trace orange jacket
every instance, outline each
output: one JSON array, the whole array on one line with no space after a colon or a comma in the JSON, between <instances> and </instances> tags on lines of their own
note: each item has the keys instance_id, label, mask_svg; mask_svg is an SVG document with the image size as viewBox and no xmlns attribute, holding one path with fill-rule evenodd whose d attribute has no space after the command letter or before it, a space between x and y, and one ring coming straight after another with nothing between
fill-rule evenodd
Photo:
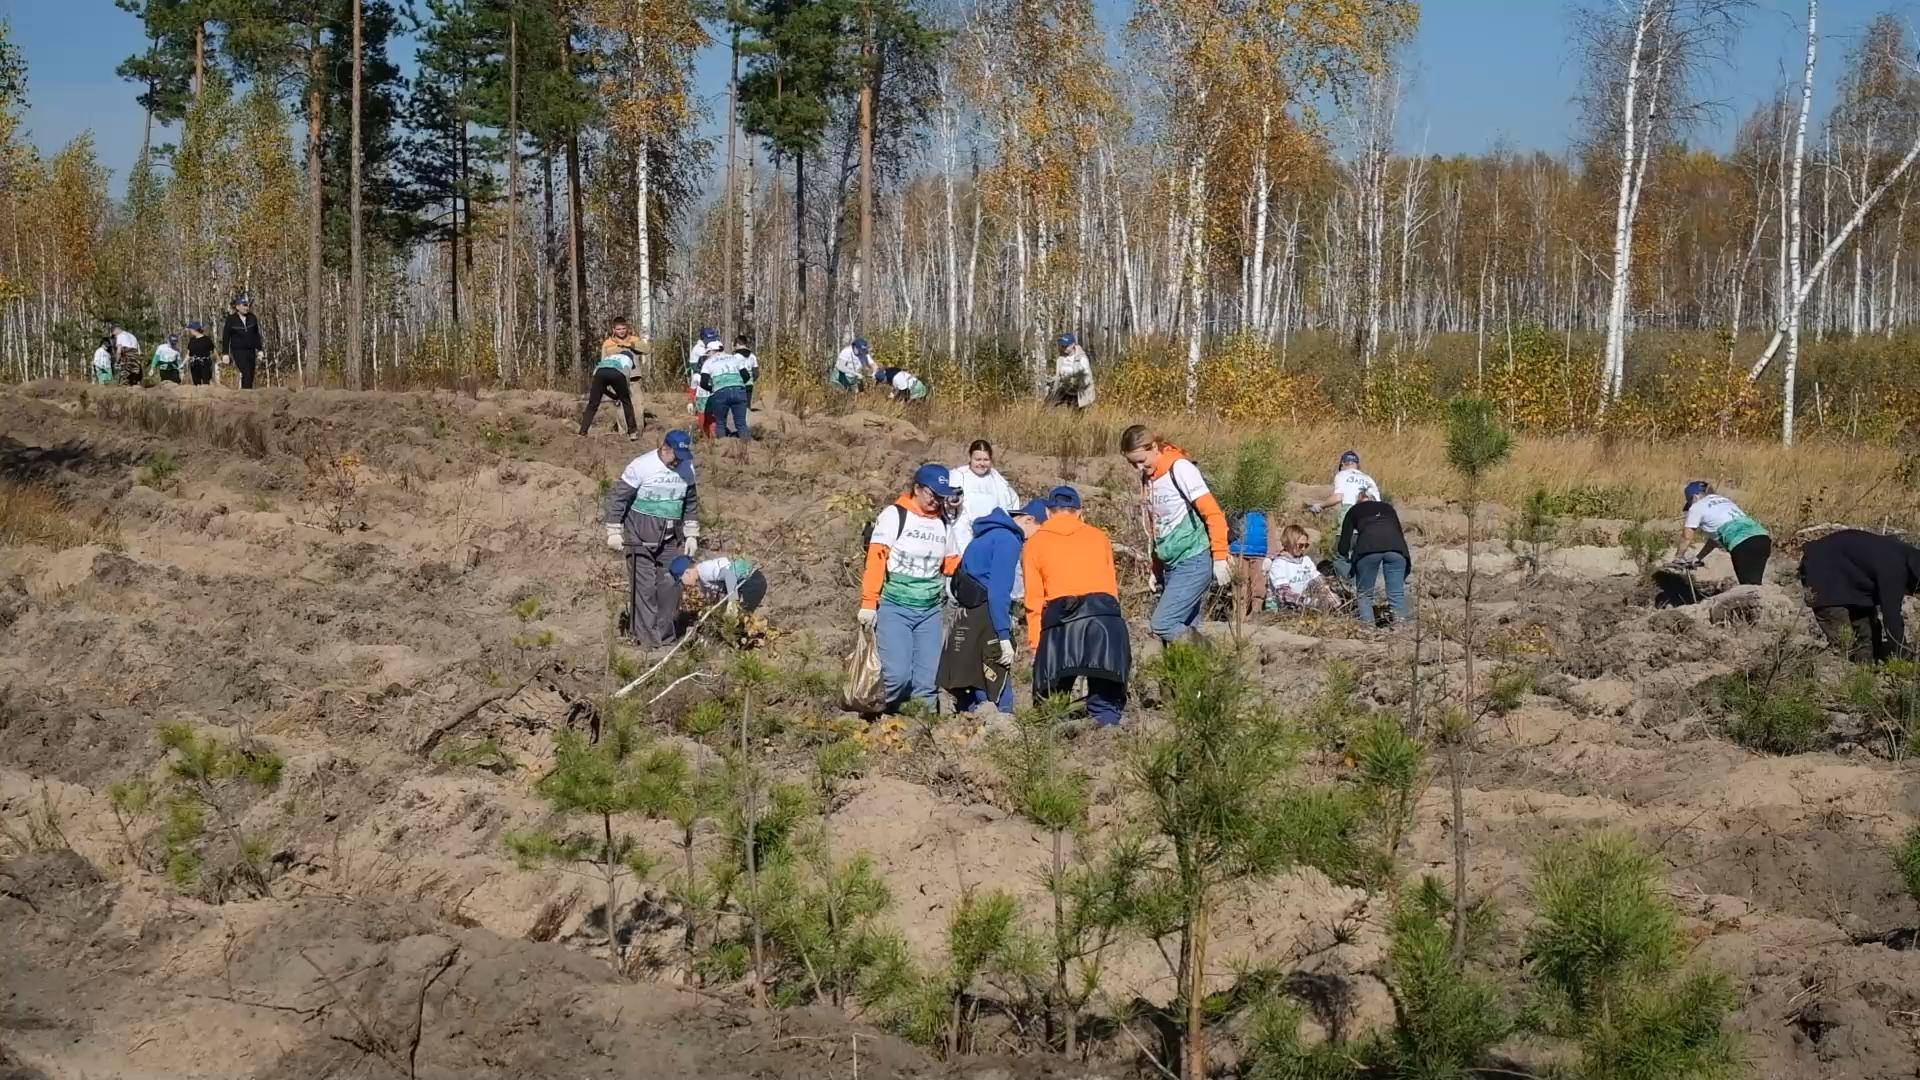
<instances>
[{"instance_id":1,"label":"orange jacket","mask_svg":"<svg viewBox=\"0 0 1920 1080\"><path fill-rule=\"evenodd\" d=\"M877 609L881 591L886 581L888 563L891 550L890 544L877 541L869 542L867 557L863 572L861 591L861 608L866 609ZM913 503L911 496L903 494L892 505L902 507L910 514L925 517ZM950 577L957 568L960 558L956 555L949 555L942 560L942 573Z\"/></svg>"},{"instance_id":2,"label":"orange jacket","mask_svg":"<svg viewBox=\"0 0 1920 1080\"><path fill-rule=\"evenodd\" d=\"M618 352L624 348L632 349L637 353L644 351L640 339L637 335L630 334L624 338L619 338L608 335L601 344L601 357L604 358Z\"/></svg>"},{"instance_id":3,"label":"orange jacket","mask_svg":"<svg viewBox=\"0 0 1920 1080\"><path fill-rule=\"evenodd\" d=\"M1198 511L1208 535L1212 561L1223 561L1229 558L1228 528L1225 514L1214 495L1209 491L1192 500L1193 507ZM1178 460L1191 460L1178 447L1163 443L1162 451L1150 466L1148 476L1149 483L1165 475Z\"/></svg>"},{"instance_id":4,"label":"orange jacket","mask_svg":"<svg viewBox=\"0 0 1920 1080\"><path fill-rule=\"evenodd\" d=\"M1051 515L1027 541L1022 552L1029 651L1038 651L1043 609L1050 600L1099 593L1120 597L1112 547L1109 536L1101 529L1064 514Z\"/></svg>"}]
</instances>

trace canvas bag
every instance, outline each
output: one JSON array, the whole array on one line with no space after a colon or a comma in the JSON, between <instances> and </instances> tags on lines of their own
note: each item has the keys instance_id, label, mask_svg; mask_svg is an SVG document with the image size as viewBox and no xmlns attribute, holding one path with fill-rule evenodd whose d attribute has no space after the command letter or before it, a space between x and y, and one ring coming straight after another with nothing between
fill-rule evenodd
<instances>
[{"instance_id":1,"label":"canvas bag","mask_svg":"<svg viewBox=\"0 0 1920 1080\"><path fill-rule=\"evenodd\" d=\"M847 659L847 674L841 690L840 702L843 709L865 715L875 715L885 710L887 701L874 626L862 624L858 629L854 645Z\"/></svg>"}]
</instances>

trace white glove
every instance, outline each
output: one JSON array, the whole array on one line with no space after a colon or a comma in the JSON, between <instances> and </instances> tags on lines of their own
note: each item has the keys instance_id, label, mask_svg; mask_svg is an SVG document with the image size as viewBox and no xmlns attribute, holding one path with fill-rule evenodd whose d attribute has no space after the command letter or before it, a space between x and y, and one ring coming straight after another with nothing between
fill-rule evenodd
<instances>
[{"instance_id":1,"label":"white glove","mask_svg":"<svg viewBox=\"0 0 1920 1080\"><path fill-rule=\"evenodd\" d=\"M700 526L698 520L689 520L683 523L684 553L690 559L696 556L700 534Z\"/></svg>"},{"instance_id":2,"label":"white glove","mask_svg":"<svg viewBox=\"0 0 1920 1080\"><path fill-rule=\"evenodd\" d=\"M1217 560L1212 563L1213 580L1216 586L1223 588L1229 587L1232 582L1232 576L1230 564L1225 560Z\"/></svg>"},{"instance_id":3,"label":"white glove","mask_svg":"<svg viewBox=\"0 0 1920 1080\"><path fill-rule=\"evenodd\" d=\"M1321 504L1317 502L1310 502L1305 505L1305 509L1309 514L1318 515L1323 512L1323 508Z\"/></svg>"},{"instance_id":4,"label":"white glove","mask_svg":"<svg viewBox=\"0 0 1920 1080\"><path fill-rule=\"evenodd\" d=\"M1015 661L1015 651L1011 642L1005 638L997 640L999 663L1002 667L1011 668Z\"/></svg>"},{"instance_id":5,"label":"white glove","mask_svg":"<svg viewBox=\"0 0 1920 1080\"><path fill-rule=\"evenodd\" d=\"M624 545L623 526L616 524L606 524L605 529L605 541L608 548L615 551L624 551Z\"/></svg>"},{"instance_id":6,"label":"white glove","mask_svg":"<svg viewBox=\"0 0 1920 1080\"><path fill-rule=\"evenodd\" d=\"M857 620L860 625L864 627L870 627L874 625L877 620L877 609L869 608L861 608L857 614Z\"/></svg>"}]
</instances>

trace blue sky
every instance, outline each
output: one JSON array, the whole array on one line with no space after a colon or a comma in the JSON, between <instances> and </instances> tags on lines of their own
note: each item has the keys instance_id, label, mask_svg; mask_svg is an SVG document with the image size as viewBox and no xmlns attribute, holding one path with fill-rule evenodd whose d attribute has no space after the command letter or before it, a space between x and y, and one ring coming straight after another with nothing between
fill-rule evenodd
<instances>
[{"instance_id":1,"label":"blue sky","mask_svg":"<svg viewBox=\"0 0 1920 1080\"><path fill-rule=\"evenodd\" d=\"M1413 53L1414 83L1402 116L1402 150L1477 153L1503 139L1514 148L1564 151L1573 130L1576 71L1567 42L1568 8L1558 0L1426 0ZM106 0L0 0L0 17L7 19L29 65L28 132L42 151L51 152L85 130L91 130L119 189L139 144L143 118L132 86L114 77L116 63L144 47L138 20ZM1758 0L1731 64L1713 71L1713 95L1729 106L1720 130L1701 131L1701 141L1724 146L1737 119L1790 77L1797 78L1800 44L1796 20L1805 16L1802 0ZM1881 10L1912 19L1920 0L1822 0L1822 76L1816 110L1824 111L1841 58L1866 23ZM724 53L703 64L700 91L724 115ZM1110 23L1125 19L1125 0L1095 0Z\"/></svg>"}]
</instances>

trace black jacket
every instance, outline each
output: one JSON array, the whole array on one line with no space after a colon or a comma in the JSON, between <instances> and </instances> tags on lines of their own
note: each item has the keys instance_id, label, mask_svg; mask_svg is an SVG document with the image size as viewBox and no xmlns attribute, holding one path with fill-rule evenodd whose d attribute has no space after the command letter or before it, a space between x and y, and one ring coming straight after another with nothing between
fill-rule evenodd
<instances>
[{"instance_id":1,"label":"black jacket","mask_svg":"<svg viewBox=\"0 0 1920 1080\"><path fill-rule=\"evenodd\" d=\"M263 347L262 338L257 316L250 312L244 315L231 311L225 318L220 335L220 347L223 354L238 352L259 352Z\"/></svg>"},{"instance_id":2,"label":"black jacket","mask_svg":"<svg viewBox=\"0 0 1920 1080\"><path fill-rule=\"evenodd\" d=\"M1356 562L1365 555L1391 552L1400 554L1406 559L1408 572L1412 573L1412 559L1397 513L1391 504L1377 500L1366 500L1354 504L1345 515L1336 549L1343 557Z\"/></svg>"},{"instance_id":3,"label":"black jacket","mask_svg":"<svg viewBox=\"0 0 1920 1080\"><path fill-rule=\"evenodd\" d=\"M1816 608L1837 606L1878 609L1887 634L1897 642L1906 642L1902 604L1906 595L1920 592L1920 549L1894 538L1856 529L1835 532L1805 545L1798 575L1808 589L1808 604Z\"/></svg>"},{"instance_id":4,"label":"black jacket","mask_svg":"<svg viewBox=\"0 0 1920 1080\"><path fill-rule=\"evenodd\" d=\"M1034 662L1034 683L1037 694L1049 694L1061 683L1079 676L1125 682L1131 670L1131 653L1127 627L1116 598L1106 593L1054 598L1043 608L1040 639Z\"/></svg>"}]
</instances>

